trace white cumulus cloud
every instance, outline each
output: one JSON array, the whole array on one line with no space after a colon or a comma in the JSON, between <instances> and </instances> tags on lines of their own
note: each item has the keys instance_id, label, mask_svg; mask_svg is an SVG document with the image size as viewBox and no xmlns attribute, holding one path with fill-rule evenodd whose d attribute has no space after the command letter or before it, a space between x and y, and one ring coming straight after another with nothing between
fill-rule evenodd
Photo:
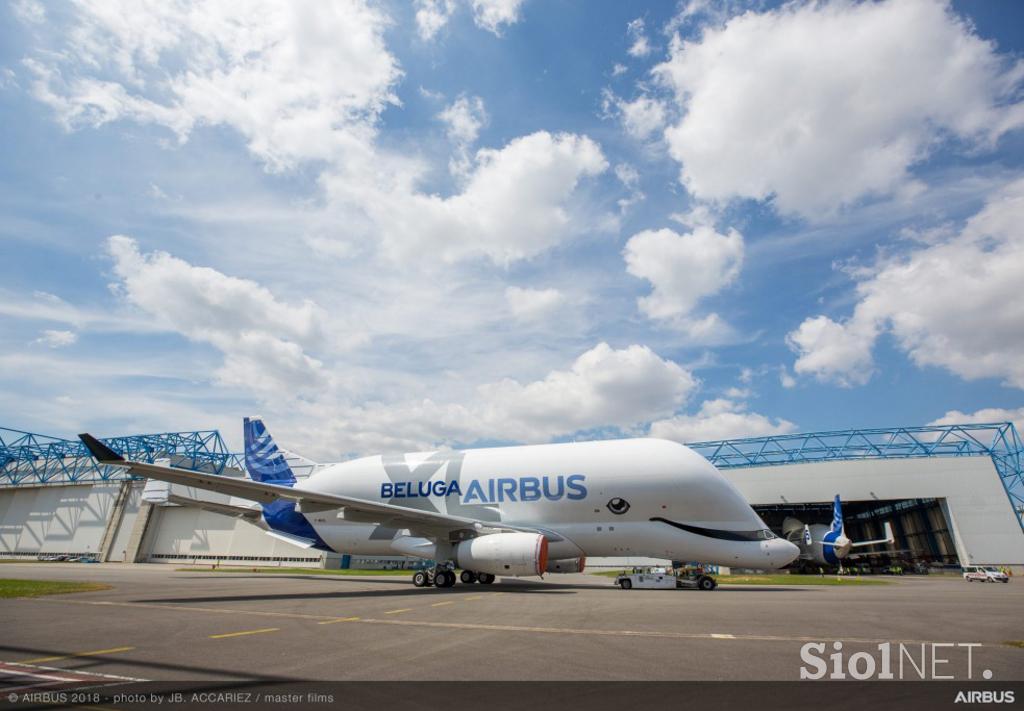
<instances>
[{"instance_id":1,"label":"white cumulus cloud","mask_svg":"<svg viewBox=\"0 0 1024 711\"><path fill-rule=\"evenodd\" d=\"M480 97L462 95L451 104L447 106L438 114L438 118L446 125L446 131L450 140L458 144L471 144L475 142L479 134L480 129L486 124L488 118L483 101Z\"/></svg>"},{"instance_id":2,"label":"white cumulus cloud","mask_svg":"<svg viewBox=\"0 0 1024 711\"><path fill-rule=\"evenodd\" d=\"M631 40L631 44L627 51L628 55L638 58L646 57L652 50L645 32L645 21L641 18L637 18L627 23L627 34Z\"/></svg>"},{"instance_id":3,"label":"white cumulus cloud","mask_svg":"<svg viewBox=\"0 0 1024 711\"><path fill-rule=\"evenodd\" d=\"M455 0L417 0L415 18L419 36L426 41L432 40L448 22L455 9Z\"/></svg>"},{"instance_id":4,"label":"white cumulus cloud","mask_svg":"<svg viewBox=\"0 0 1024 711\"><path fill-rule=\"evenodd\" d=\"M779 418L774 419L758 413L748 412L745 403L725 398L703 401L698 413L691 415L680 415L651 423L650 436L688 443L715 440L783 434L792 432L797 428L792 422Z\"/></svg>"},{"instance_id":5,"label":"white cumulus cloud","mask_svg":"<svg viewBox=\"0 0 1024 711\"><path fill-rule=\"evenodd\" d=\"M500 37L506 26L517 23L521 18L521 8L525 0L468 0L468 5L472 13L475 25ZM419 37L425 41L431 41L447 25L456 9L456 0L416 0L416 9L415 18Z\"/></svg>"},{"instance_id":6,"label":"white cumulus cloud","mask_svg":"<svg viewBox=\"0 0 1024 711\"><path fill-rule=\"evenodd\" d=\"M930 425L976 424L1010 422L1014 424L1018 431L1024 431L1024 407L1012 409L1004 408L983 408L970 413L954 410L947 411L944 415L928 423Z\"/></svg>"},{"instance_id":7,"label":"white cumulus cloud","mask_svg":"<svg viewBox=\"0 0 1024 711\"><path fill-rule=\"evenodd\" d=\"M698 226L688 233L680 234L670 229L646 230L631 236L623 252L629 274L651 282L652 292L638 300L639 309L651 318L671 321L689 317L702 299L718 292L735 281L742 267L744 252L743 236L733 228L723 235L710 226Z\"/></svg>"},{"instance_id":8,"label":"white cumulus cloud","mask_svg":"<svg viewBox=\"0 0 1024 711\"><path fill-rule=\"evenodd\" d=\"M501 265L538 255L575 232L567 205L581 180L604 172L609 167L599 146L586 136L540 132L511 140L502 149L482 149L477 152L473 168L466 178L464 191L450 197L400 190L372 194L365 206L378 226L385 251L392 257L400 259L423 259L436 257L448 262L482 255ZM352 182L346 178L340 185L345 191Z\"/></svg>"},{"instance_id":9,"label":"white cumulus cloud","mask_svg":"<svg viewBox=\"0 0 1024 711\"><path fill-rule=\"evenodd\" d=\"M461 95L451 104L445 107L436 117L445 124L447 137L454 144L455 154L449 163L449 168L453 175L464 177L471 170L472 164L469 154L469 149L476 141L482 128L487 124L488 117L483 101L480 97Z\"/></svg>"},{"instance_id":10,"label":"white cumulus cloud","mask_svg":"<svg viewBox=\"0 0 1024 711\"><path fill-rule=\"evenodd\" d=\"M941 0L884 0L880 2L788 3L773 11L742 13L720 26L707 26L697 40L674 39L670 58L655 70L675 94L682 118L665 132L671 155L681 163L681 181L696 197L713 201L735 198L772 199L778 210L817 220L867 196L884 196L915 188L911 168L926 158L936 145L950 139L972 148L991 147L1001 134L1024 123L1024 106L1016 102L1024 67L999 56L994 43L983 40Z\"/></svg>"},{"instance_id":11,"label":"white cumulus cloud","mask_svg":"<svg viewBox=\"0 0 1024 711\"><path fill-rule=\"evenodd\" d=\"M961 231L952 235L930 234L929 241L901 256L883 257L873 267L860 271L857 287L858 302L851 317L839 323L823 315L807 319L787 339L799 356L793 370L846 384L864 383L870 377L873 345L879 334L888 331L917 366L938 366L969 380L988 377L1001 378L1008 386L1024 389L1024 309L1021 305L1020 284L1024 266L1024 179L1017 180L991 197L983 209L968 220Z\"/></svg>"},{"instance_id":12,"label":"white cumulus cloud","mask_svg":"<svg viewBox=\"0 0 1024 711\"><path fill-rule=\"evenodd\" d=\"M798 374L809 374L824 382L834 382L845 387L866 384L874 372L872 347L877 334L877 327L872 319L856 316L842 324L824 316L818 316L804 320L797 329L787 335L787 343L798 356L793 369Z\"/></svg>"},{"instance_id":13,"label":"white cumulus cloud","mask_svg":"<svg viewBox=\"0 0 1024 711\"><path fill-rule=\"evenodd\" d=\"M24 61L35 77L32 94L55 110L59 120L69 128L100 125L122 119L167 126L182 142L199 125L227 125L246 137L250 151L273 169L291 168L300 161L336 159L362 147L372 138L378 117L387 105L398 102L392 88L402 73L383 41L387 17L361 0L224 3L142 3L131 1L85 1L75 4L76 21L59 51L44 51Z\"/></svg>"},{"instance_id":14,"label":"white cumulus cloud","mask_svg":"<svg viewBox=\"0 0 1024 711\"><path fill-rule=\"evenodd\" d=\"M322 341L325 315L317 305L308 300L298 305L281 302L267 289L252 281L229 276L210 268L196 266L163 252L141 253L135 240L118 234L108 240L108 251L114 262L114 272L119 280L114 286L124 299L152 317L159 325L195 341L209 343L224 354L224 364L216 376L224 384L243 385L256 392L306 390L323 384L325 376L320 362L306 353L305 349Z\"/></svg>"},{"instance_id":15,"label":"white cumulus cloud","mask_svg":"<svg viewBox=\"0 0 1024 711\"><path fill-rule=\"evenodd\" d=\"M667 120L667 112L663 103L659 100L650 96L642 94L631 101L624 100L607 89L603 91L602 106L602 112L605 117L617 117L627 134L639 140L646 140L664 128Z\"/></svg>"},{"instance_id":16,"label":"white cumulus cloud","mask_svg":"<svg viewBox=\"0 0 1024 711\"><path fill-rule=\"evenodd\" d=\"M51 348L60 348L72 345L77 341L77 335L74 331L48 329L43 331L41 335L36 342L47 346Z\"/></svg>"},{"instance_id":17,"label":"white cumulus cloud","mask_svg":"<svg viewBox=\"0 0 1024 711\"><path fill-rule=\"evenodd\" d=\"M479 391L484 401L483 416L486 421L505 424L509 436L525 440L534 440L599 427L630 428L672 413L687 400L699 383L691 373L672 361L663 359L646 346L636 345L617 350L602 342L578 357L569 370L551 372L544 379L525 384L509 380L479 387Z\"/></svg>"},{"instance_id":18,"label":"white cumulus cloud","mask_svg":"<svg viewBox=\"0 0 1024 711\"><path fill-rule=\"evenodd\" d=\"M526 0L470 0L475 24L479 27L500 36L505 26L517 23L520 19L521 8Z\"/></svg>"},{"instance_id":19,"label":"white cumulus cloud","mask_svg":"<svg viewBox=\"0 0 1024 711\"><path fill-rule=\"evenodd\" d=\"M543 317L562 304L564 297L560 291L554 288L540 289L533 289L511 286L506 288L505 295L510 311L518 319L528 321Z\"/></svg>"}]
</instances>

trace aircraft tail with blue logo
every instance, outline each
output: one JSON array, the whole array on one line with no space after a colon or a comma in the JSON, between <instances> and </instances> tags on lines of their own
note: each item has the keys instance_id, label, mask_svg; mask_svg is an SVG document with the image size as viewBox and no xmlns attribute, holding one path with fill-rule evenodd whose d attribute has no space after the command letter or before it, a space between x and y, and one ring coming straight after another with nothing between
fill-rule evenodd
<instances>
[{"instance_id":1,"label":"aircraft tail with blue logo","mask_svg":"<svg viewBox=\"0 0 1024 711\"><path fill-rule=\"evenodd\" d=\"M294 487L297 480L282 451L277 446L260 417L245 417L243 421L245 466L250 478L261 483L290 487ZM279 499L262 505L263 519L269 528L268 533L273 536L302 547L314 547L325 550L330 550L306 518L297 510L295 502Z\"/></svg>"},{"instance_id":2,"label":"aircraft tail with blue logo","mask_svg":"<svg viewBox=\"0 0 1024 711\"><path fill-rule=\"evenodd\" d=\"M842 535L844 527L840 495L836 494L833 505L833 517L831 527L828 533L836 533Z\"/></svg>"},{"instance_id":3,"label":"aircraft tail with blue logo","mask_svg":"<svg viewBox=\"0 0 1024 711\"><path fill-rule=\"evenodd\" d=\"M274 441L260 417L245 417L243 421L245 466L250 477L255 481L287 486L294 486L296 479L283 454Z\"/></svg>"}]
</instances>

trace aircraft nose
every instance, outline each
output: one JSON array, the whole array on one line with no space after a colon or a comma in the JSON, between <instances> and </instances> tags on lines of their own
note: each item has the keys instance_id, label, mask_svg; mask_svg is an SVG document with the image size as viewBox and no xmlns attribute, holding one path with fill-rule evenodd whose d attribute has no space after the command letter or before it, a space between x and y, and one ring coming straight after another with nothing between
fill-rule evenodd
<instances>
[{"instance_id":1,"label":"aircraft nose","mask_svg":"<svg viewBox=\"0 0 1024 711\"><path fill-rule=\"evenodd\" d=\"M778 568L786 566L798 557L800 553L800 548L793 543L781 538L776 538L769 542L769 556L774 566Z\"/></svg>"}]
</instances>

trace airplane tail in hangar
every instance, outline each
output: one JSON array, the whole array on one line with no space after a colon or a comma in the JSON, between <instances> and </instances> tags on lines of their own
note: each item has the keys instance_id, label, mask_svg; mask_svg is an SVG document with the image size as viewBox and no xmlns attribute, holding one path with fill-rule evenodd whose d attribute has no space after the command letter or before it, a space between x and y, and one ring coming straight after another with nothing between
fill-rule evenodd
<instances>
[{"instance_id":1,"label":"airplane tail in hangar","mask_svg":"<svg viewBox=\"0 0 1024 711\"><path fill-rule=\"evenodd\" d=\"M255 481L285 486L295 486L296 478L283 453L277 446L260 417L247 417L243 419L245 465L250 477Z\"/></svg>"},{"instance_id":2,"label":"airplane tail in hangar","mask_svg":"<svg viewBox=\"0 0 1024 711\"><path fill-rule=\"evenodd\" d=\"M840 495L837 494L834 499L833 506L833 518L829 533L843 534L844 526L841 502Z\"/></svg>"}]
</instances>

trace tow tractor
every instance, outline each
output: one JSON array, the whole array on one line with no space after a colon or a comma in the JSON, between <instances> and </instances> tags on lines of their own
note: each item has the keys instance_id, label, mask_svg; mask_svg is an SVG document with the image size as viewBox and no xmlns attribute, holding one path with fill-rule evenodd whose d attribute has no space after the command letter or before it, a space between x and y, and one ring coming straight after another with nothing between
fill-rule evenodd
<instances>
[{"instance_id":1,"label":"tow tractor","mask_svg":"<svg viewBox=\"0 0 1024 711\"><path fill-rule=\"evenodd\" d=\"M714 590L717 586L717 581L700 568L684 568L677 572L660 568L634 568L632 573L624 572L615 578L615 584L620 586L623 590L638 589L695 589L707 591Z\"/></svg>"}]
</instances>

